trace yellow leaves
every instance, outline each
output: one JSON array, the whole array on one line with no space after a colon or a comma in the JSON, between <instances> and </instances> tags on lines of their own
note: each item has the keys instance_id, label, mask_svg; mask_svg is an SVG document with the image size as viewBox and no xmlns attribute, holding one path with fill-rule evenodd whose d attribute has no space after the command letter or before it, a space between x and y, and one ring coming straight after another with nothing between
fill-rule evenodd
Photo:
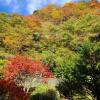
<instances>
[{"instance_id":1,"label":"yellow leaves","mask_svg":"<svg viewBox=\"0 0 100 100\"><path fill-rule=\"evenodd\" d=\"M93 4L95 3L91 4L93 3L80 2L78 3L67 3L63 6L64 14L64 15L68 17L69 16L74 16L72 15L76 16L80 16L86 14L96 14L97 10L96 8L100 8L100 3L97 3ZM92 6L92 10L91 8Z\"/></svg>"},{"instance_id":2,"label":"yellow leaves","mask_svg":"<svg viewBox=\"0 0 100 100\"><path fill-rule=\"evenodd\" d=\"M5 36L4 40L3 41L5 45L6 46L10 48L11 49L12 49L16 50L21 48L21 47L29 45L30 41L28 41L28 37L24 37L21 35L8 35L10 36Z\"/></svg>"},{"instance_id":3,"label":"yellow leaves","mask_svg":"<svg viewBox=\"0 0 100 100\"><path fill-rule=\"evenodd\" d=\"M6 60L0 60L0 73L5 66L8 61Z\"/></svg>"},{"instance_id":4,"label":"yellow leaves","mask_svg":"<svg viewBox=\"0 0 100 100\"><path fill-rule=\"evenodd\" d=\"M57 9L53 9L51 15L53 19L57 19L61 18L61 12Z\"/></svg>"},{"instance_id":5,"label":"yellow leaves","mask_svg":"<svg viewBox=\"0 0 100 100\"><path fill-rule=\"evenodd\" d=\"M15 36L11 35L9 36L5 36L5 39L3 40L4 44L6 44L8 46L16 47L20 41L20 37L18 36L17 36L13 35ZM16 46L16 44L17 44L17 45Z\"/></svg>"},{"instance_id":6,"label":"yellow leaves","mask_svg":"<svg viewBox=\"0 0 100 100\"><path fill-rule=\"evenodd\" d=\"M9 45L13 45L14 41L12 37L13 36L6 36L4 40L2 41L6 44Z\"/></svg>"},{"instance_id":7,"label":"yellow leaves","mask_svg":"<svg viewBox=\"0 0 100 100\"><path fill-rule=\"evenodd\" d=\"M6 49L12 51L10 52L15 52L15 51L19 49L17 48L19 48L21 44L19 38L17 36L9 35L10 36L5 36L4 40L3 41L6 48Z\"/></svg>"}]
</instances>

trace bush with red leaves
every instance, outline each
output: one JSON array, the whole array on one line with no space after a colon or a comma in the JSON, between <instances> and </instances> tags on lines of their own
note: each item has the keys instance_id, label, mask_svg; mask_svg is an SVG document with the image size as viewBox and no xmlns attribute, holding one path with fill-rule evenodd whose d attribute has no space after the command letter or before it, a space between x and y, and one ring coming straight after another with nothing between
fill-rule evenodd
<instances>
[{"instance_id":1,"label":"bush with red leaves","mask_svg":"<svg viewBox=\"0 0 100 100\"><path fill-rule=\"evenodd\" d=\"M4 80L0 80L0 100L29 100L29 93L26 93L25 90L24 92L22 87L18 87L15 83L10 81L11 82Z\"/></svg>"},{"instance_id":2,"label":"bush with red leaves","mask_svg":"<svg viewBox=\"0 0 100 100\"><path fill-rule=\"evenodd\" d=\"M32 83L31 85L35 83L35 81L37 81L36 85L38 83L39 79L45 82L49 79L48 78L52 77L52 74L48 69L46 65L44 65L44 63L40 61L33 61L24 56L16 55L14 58L10 59L9 63L8 63L6 68L4 72L5 80L9 81L13 81L18 85L25 87L25 88L28 87L28 89L32 87L28 85L29 86L24 86L31 83Z\"/></svg>"}]
</instances>

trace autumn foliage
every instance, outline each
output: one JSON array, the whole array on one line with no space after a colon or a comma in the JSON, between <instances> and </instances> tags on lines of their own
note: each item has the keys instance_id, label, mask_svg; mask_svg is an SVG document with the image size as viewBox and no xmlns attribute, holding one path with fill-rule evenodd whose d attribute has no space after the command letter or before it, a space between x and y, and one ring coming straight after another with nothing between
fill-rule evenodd
<instances>
[{"instance_id":1,"label":"autumn foliage","mask_svg":"<svg viewBox=\"0 0 100 100\"><path fill-rule=\"evenodd\" d=\"M27 25L29 28L40 27L41 26L40 19L39 20L38 16L34 16L28 15L30 16L24 16L23 18L27 24Z\"/></svg>"},{"instance_id":2,"label":"autumn foliage","mask_svg":"<svg viewBox=\"0 0 100 100\"><path fill-rule=\"evenodd\" d=\"M4 72L5 78L5 80L13 80L16 76L17 78L17 76L20 72L24 72L31 75L39 74L40 75L44 78L48 78L52 76L52 74L48 69L46 66L47 65L42 64L44 63L40 61L33 61L24 56L16 55L18 56L13 57L15 58L10 59L9 63L8 63L6 68Z\"/></svg>"},{"instance_id":3,"label":"autumn foliage","mask_svg":"<svg viewBox=\"0 0 100 100\"><path fill-rule=\"evenodd\" d=\"M16 82L18 78L19 78L20 81L20 78L22 82L26 80L25 79L26 78L28 77L23 77L25 78L23 79L22 77L26 75L30 76L29 77L30 79L32 75L34 80L35 77L36 79L36 75L40 75L39 76L42 80L46 82L48 78L52 76L52 74L49 70L46 65L43 64L43 62L37 61L33 61L24 56L16 55L14 58L10 59L8 64L7 65L5 70L4 71L4 79L2 80L0 80L0 93L1 99L10 98L10 100L29 100L29 91L26 91L24 86L19 85L21 86L19 86ZM23 74L23 76L20 75ZM16 78L16 81L15 80Z\"/></svg>"},{"instance_id":4,"label":"autumn foliage","mask_svg":"<svg viewBox=\"0 0 100 100\"><path fill-rule=\"evenodd\" d=\"M52 76L52 73L48 70L47 66L42 63L44 62L37 61L33 61L24 56L16 55L14 58L10 59L8 64L7 65L6 69L4 71L4 77L5 75L4 79L0 80L0 97L1 95L0 99L4 99L7 98L7 100L9 99L12 100L29 100L29 94L31 94L27 91L26 91L24 86L20 86L16 83L15 78L17 81L19 77L19 81L20 80L22 76L21 75L22 73L24 77L27 74L29 77L29 79L32 75L34 80L35 77L36 79L36 75L39 75L43 80L44 82L46 78L47 79ZM22 81L22 82L26 79L20 81ZM27 78L26 76L25 78Z\"/></svg>"},{"instance_id":5,"label":"autumn foliage","mask_svg":"<svg viewBox=\"0 0 100 100\"><path fill-rule=\"evenodd\" d=\"M93 96L93 98L99 98L96 100L100 100L100 65L99 61L100 41L100 2L97 2L97 0L88 0L90 2L85 2L86 0L78 0L81 2L72 2L66 3L61 6L52 4L46 5L41 9L35 10L32 15L23 16L16 14L8 14L0 13L0 100L29 100L30 95L28 94L35 95L36 93L36 89L39 85L44 84L57 85L61 82L61 86L58 90L67 98L77 100L72 97L79 94L82 98L77 98L81 100L83 99L83 95L86 96L84 100L87 100L88 93L87 95L88 90L90 91L89 95ZM29 59L28 57L32 58L33 60ZM40 93L41 87L39 91ZM57 80L54 79L57 78Z\"/></svg>"},{"instance_id":6,"label":"autumn foliage","mask_svg":"<svg viewBox=\"0 0 100 100\"><path fill-rule=\"evenodd\" d=\"M9 100L7 99L12 100L30 100L28 99L29 97L29 93L26 93L25 90L24 92L22 87L18 87L15 83L10 81L11 82L4 80L0 80L0 100L5 100L5 99Z\"/></svg>"}]
</instances>

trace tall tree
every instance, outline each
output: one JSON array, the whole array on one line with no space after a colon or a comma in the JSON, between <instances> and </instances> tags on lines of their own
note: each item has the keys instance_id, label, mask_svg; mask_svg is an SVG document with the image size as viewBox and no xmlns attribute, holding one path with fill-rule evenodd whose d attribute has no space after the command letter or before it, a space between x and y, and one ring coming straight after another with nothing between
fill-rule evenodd
<instances>
[{"instance_id":1,"label":"tall tree","mask_svg":"<svg viewBox=\"0 0 100 100\"><path fill-rule=\"evenodd\" d=\"M88 42L87 44L86 42L80 50L80 59L77 64L76 69L74 74L76 78L78 83L81 87L85 87L91 90L94 96L97 100L100 100L100 44L98 43L94 43Z\"/></svg>"}]
</instances>

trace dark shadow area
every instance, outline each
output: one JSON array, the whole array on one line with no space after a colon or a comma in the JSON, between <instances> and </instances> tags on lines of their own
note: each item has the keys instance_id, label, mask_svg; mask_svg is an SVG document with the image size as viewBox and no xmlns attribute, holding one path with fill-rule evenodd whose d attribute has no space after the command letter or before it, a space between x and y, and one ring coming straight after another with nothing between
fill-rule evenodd
<instances>
[{"instance_id":1,"label":"dark shadow area","mask_svg":"<svg viewBox=\"0 0 100 100\"><path fill-rule=\"evenodd\" d=\"M40 94L41 93L36 93L38 94L34 95L29 99L32 100L58 100L57 97L56 92L52 90L48 90L48 92Z\"/></svg>"}]
</instances>

